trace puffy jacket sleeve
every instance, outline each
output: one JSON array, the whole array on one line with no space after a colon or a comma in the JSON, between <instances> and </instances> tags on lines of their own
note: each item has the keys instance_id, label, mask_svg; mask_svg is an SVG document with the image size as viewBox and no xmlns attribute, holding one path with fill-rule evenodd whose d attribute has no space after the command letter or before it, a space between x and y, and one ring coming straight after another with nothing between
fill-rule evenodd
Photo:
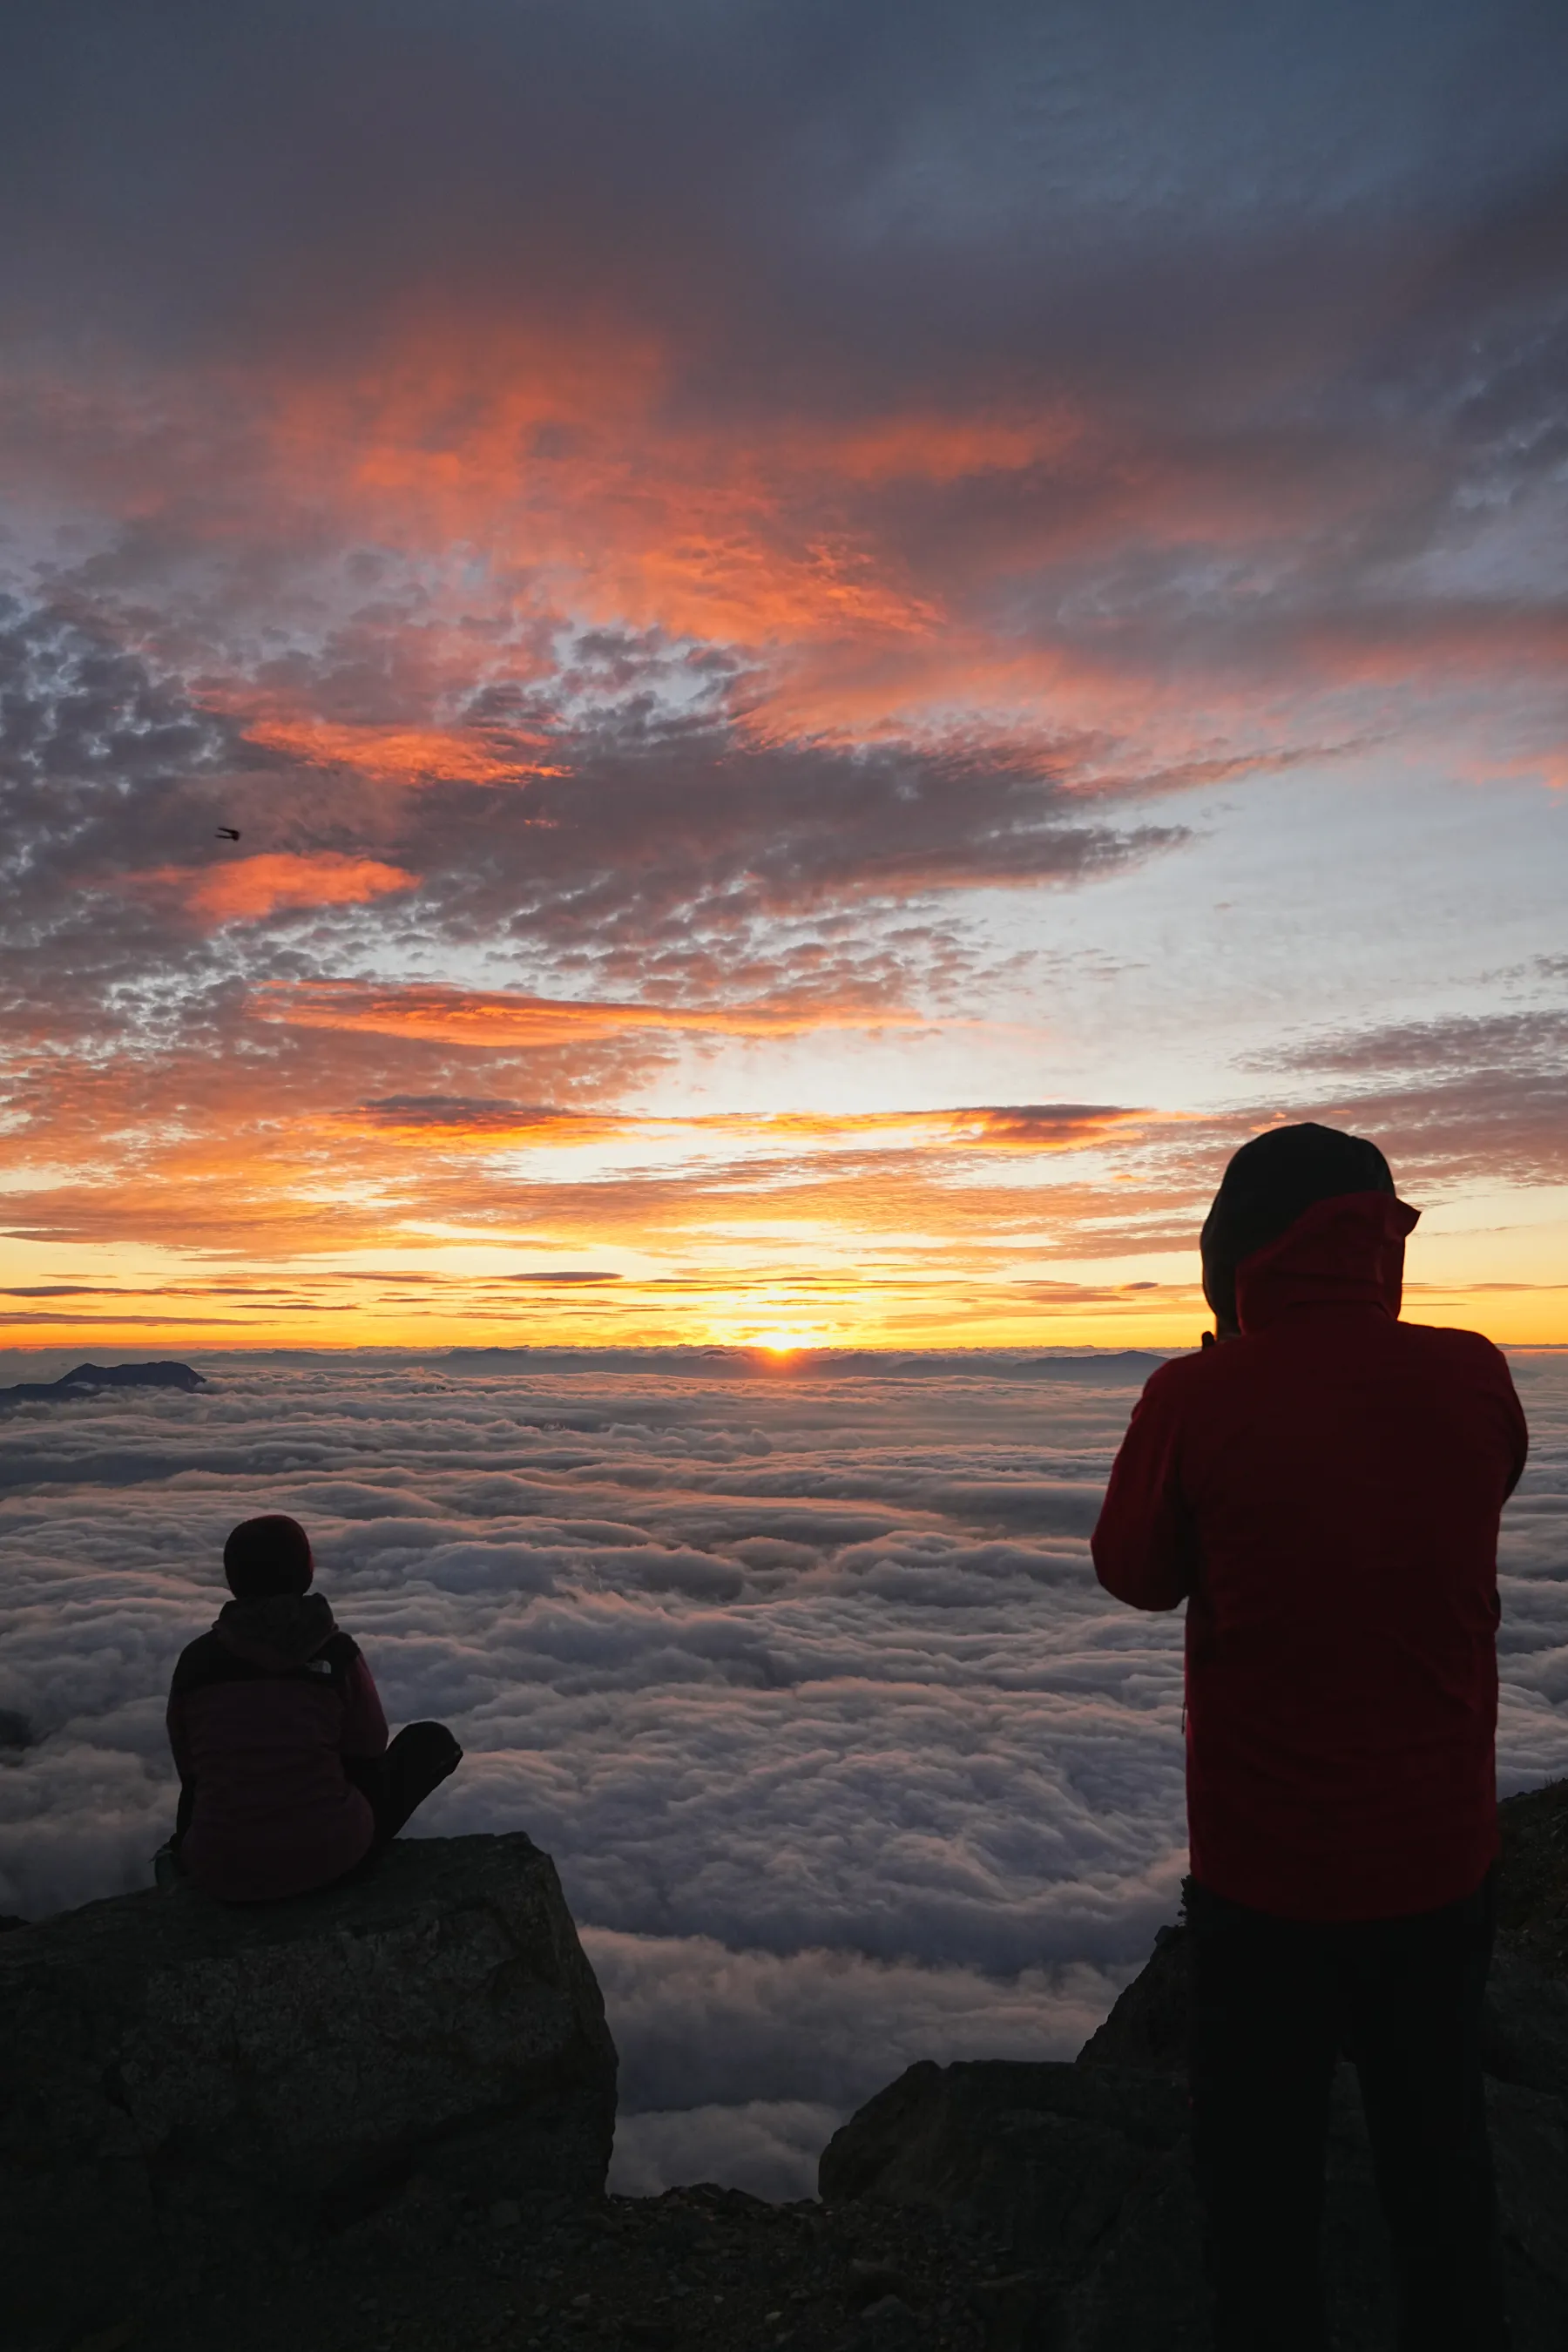
<instances>
[{"instance_id":1,"label":"puffy jacket sleeve","mask_svg":"<svg viewBox=\"0 0 1568 2352\"><path fill-rule=\"evenodd\" d=\"M166 1707L166 1730L177 1773L183 1783L192 1780L194 1774L183 1701L172 1691Z\"/></svg>"},{"instance_id":2,"label":"puffy jacket sleeve","mask_svg":"<svg viewBox=\"0 0 1568 2352\"><path fill-rule=\"evenodd\" d=\"M1180 1480L1181 1380L1170 1377L1178 1368L1171 1365L1153 1375L1143 1391L1114 1463L1105 1500L1090 1543L1099 1582L1116 1598L1138 1608L1163 1612L1175 1607L1191 1591L1200 1562L1195 1528L1183 1497Z\"/></svg>"},{"instance_id":3,"label":"puffy jacket sleeve","mask_svg":"<svg viewBox=\"0 0 1568 2352\"><path fill-rule=\"evenodd\" d=\"M356 1651L346 1673L342 1696L343 1715L338 1751L344 1757L374 1757L384 1753L388 1743L388 1728L377 1689L365 1659Z\"/></svg>"},{"instance_id":4,"label":"puffy jacket sleeve","mask_svg":"<svg viewBox=\"0 0 1568 2352\"><path fill-rule=\"evenodd\" d=\"M1527 1464L1529 1449L1528 1425L1506 1359L1500 1349L1494 1349L1493 1385L1504 1429L1504 1443L1508 1450L1509 1466L1504 1491L1505 1499L1512 1494Z\"/></svg>"}]
</instances>

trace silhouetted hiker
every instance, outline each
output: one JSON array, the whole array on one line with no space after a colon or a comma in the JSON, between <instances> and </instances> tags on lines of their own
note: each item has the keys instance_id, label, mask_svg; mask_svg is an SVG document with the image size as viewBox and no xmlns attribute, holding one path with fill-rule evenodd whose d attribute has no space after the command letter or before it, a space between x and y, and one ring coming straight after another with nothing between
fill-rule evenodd
<instances>
[{"instance_id":1,"label":"silhouetted hiker","mask_svg":"<svg viewBox=\"0 0 1568 2352\"><path fill-rule=\"evenodd\" d=\"M182 1783L174 1843L181 1866L202 1890L230 1902L277 1899L331 1884L392 1839L426 1796L455 1769L463 1751L445 1726L428 1721L407 1726L392 1743L374 1679L354 1642L337 1628L326 1599L310 1591L314 1563L306 1532L293 1518L276 1515L249 1519L232 1530L224 1550L225 1573L233 1594L209 1632L186 1647L176 1663L167 1710L168 1734Z\"/></svg>"},{"instance_id":2,"label":"silhouetted hiker","mask_svg":"<svg viewBox=\"0 0 1568 2352\"><path fill-rule=\"evenodd\" d=\"M1190 2072L1194 2159L1217 2352L1325 2347L1319 2250L1328 2097L1337 2053L1354 2060L1394 2258L1401 2352L1507 2346L1502 2259L1479 2061L1479 2021L1493 1933L1496 1863L1496 1549L1500 1513L1526 1461L1525 1423L1503 1356L1480 1335L1399 1322L1405 1239L1419 1214L1397 1200L1384 1155L1367 1141L1312 1124L1271 1129L1235 1154L1202 1232L1205 1287L1223 1342L1164 1365L1149 1380L1118 1456L1091 1549L1101 1584L1131 1605L1165 1611L1187 1596L1185 1738L1194 1985Z\"/></svg>"}]
</instances>

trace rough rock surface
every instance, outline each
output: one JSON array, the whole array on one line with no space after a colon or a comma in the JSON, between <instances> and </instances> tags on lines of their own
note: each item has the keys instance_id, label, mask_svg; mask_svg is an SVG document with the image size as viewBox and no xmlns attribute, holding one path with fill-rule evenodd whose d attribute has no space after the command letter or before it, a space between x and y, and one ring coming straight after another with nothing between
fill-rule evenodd
<instances>
[{"instance_id":1,"label":"rough rock surface","mask_svg":"<svg viewBox=\"0 0 1568 2352\"><path fill-rule=\"evenodd\" d=\"M773 2207L737 2191L698 2185L655 2199L605 2198L563 2167L542 2194L531 2161L516 2166L518 2116L489 2119L469 2108L374 2165L283 2198L252 2177L226 2175L221 2145L203 2183L199 2143L121 2160L142 2183L153 2270L97 2263L96 2284L22 2332L12 2282L36 2296L38 2273L83 2269L96 2241L47 2212L34 2242L0 2247L0 2347L12 2352L1159 2352L1208 2342L1195 2300L1195 2217L1186 2159L1184 2068L1185 1937L1165 1929L1152 1960L1073 2064L919 2067L870 2105L896 2127L840 2135L819 2201ZM1504 1806L1499 1948L1487 2020L1494 2141L1510 2234L1517 2352L1565 2352L1560 2242L1568 2218L1562 2075L1568 1951L1568 1781ZM1382 2240L1352 2074L1335 2085L1325 2232L1341 2352L1384 2351L1392 2340ZM0 2076L0 2220L31 2165L73 2179L69 2113L32 2121L19 2137ZM418 1876L439 1855L510 1845L547 1880L546 1910L560 1905L548 1864L521 1839L402 1844L393 1857ZM5 1946L71 1950L74 1922L151 1908L160 1898L138 1895L3 1938ZM114 2017L136 2002L134 1986L99 2000L84 1943L76 1961L80 2018ZM97 2130L105 2083L92 2046L63 2067ZM361 2080L426 2048L424 2028L374 2047ZM114 2217L110 2147L93 2208L95 2231ZM436 1909L463 1884L489 1902L486 1866L446 1879ZM601 2027L595 1995L584 2028L590 2081ZM244 2190L243 2210L222 2209L225 2179ZM572 1938L567 1975L583 1965Z\"/></svg>"},{"instance_id":2,"label":"rough rock surface","mask_svg":"<svg viewBox=\"0 0 1568 2352\"><path fill-rule=\"evenodd\" d=\"M1017 2269L1016 2342L1022 2352L1134 2352L1134 2347L1205 2347L1210 2341L1191 2167L1185 2085L1190 1943L1186 1928L1162 1928L1151 1960L1072 2064L998 2062L914 2066L861 2109L831 2141L819 2168L824 2199L893 2201L996 2232ZM1562 2352L1568 2340L1568 1982L1542 1963L1562 1916L1562 1826L1568 1822L1568 1782L1559 1782L1504 1805L1501 1917L1488 1993L1484 2047L1490 2132L1504 2220L1515 2352ZM1323 2246L1325 2284L1339 2352L1378 2352L1393 2341L1394 2319L1384 2237L1353 2067L1342 2061L1334 2079L1326 2167Z\"/></svg>"},{"instance_id":3,"label":"rough rock surface","mask_svg":"<svg viewBox=\"0 0 1568 2352\"><path fill-rule=\"evenodd\" d=\"M0 2343L49 2349L117 2316L175 2256L263 2245L282 2255L384 2201L417 2176L488 2200L601 2195L613 2138L616 2060L598 1991L548 1856L516 1835L396 1842L363 1880L254 1910L214 1905L187 1885L97 1903L0 1937L0 2274L9 2284Z\"/></svg>"},{"instance_id":4,"label":"rough rock surface","mask_svg":"<svg viewBox=\"0 0 1568 2352\"><path fill-rule=\"evenodd\" d=\"M60 2352L998 2352L1014 2345L1009 2315L1016 2286L986 2239L910 2207L766 2203L738 2190L701 2184L647 2198L563 2202L553 2210L505 2202L488 2208L419 2179L394 2204L320 2239L295 2264L171 2276L157 2302Z\"/></svg>"}]
</instances>

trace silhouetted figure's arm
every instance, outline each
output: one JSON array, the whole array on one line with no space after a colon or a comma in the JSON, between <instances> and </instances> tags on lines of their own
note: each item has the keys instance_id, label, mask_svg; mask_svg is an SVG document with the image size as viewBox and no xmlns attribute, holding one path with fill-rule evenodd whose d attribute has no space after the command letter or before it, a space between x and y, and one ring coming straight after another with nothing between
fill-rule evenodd
<instances>
[{"instance_id":1,"label":"silhouetted figure's arm","mask_svg":"<svg viewBox=\"0 0 1568 2352\"><path fill-rule=\"evenodd\" d=\"M346 1778L372 1800L383 1782L380 1763L388 1748L388 1727L374 1680L362 1653L356 1652L347 1671L342 1694L343 1717L338 1748Z\"/></svg>"},{"instance_id":2,"label":"silhouetted figure's arm","mask_svg":"<svg viewBox=\"0 0 1568 2352\"><path fill-rule=\"evenodd\" d=\"M166 1729L180 1783L175 1828L171 1843L176 1849L189 1827L195 1808L195 1784L188 1741L183 1720L183 1710L172 1691L166 1708Z\"/></svg>"},{"instance_id":3,"label":"silhouetted figure's arm","mask_svg":"<svg viewBox=\"0 0 1568 2352\"><path fill-rule=\"evenodd\" d=\"M1504 1494L1505 1501L1514 1491L1526 1465L1529 1450L1529 1432L1523 1410L1513 1384L1511 1373L1500 1350L1496 1350L1500 1377L1498 1381L1496 1401L1502 1416L1512 1457Z\"/></svg>"},{"instance_id":4,"label":"silhouetted figure's arm","mask_svg":"<svg viewBox=\"0 0 1568 2352\"><path fill-rule=\"evenodd\" d=\"M1114 1463L1105 1501L1090 1542L1098 1580L1115 1597L1132 1606L1159 1612L1173 1608L1191 1592L1199 1560L1195 1529L1180 1489L1179 1415L1166 1375L1173 1366L1153 1375L1143 1391Z\"/></svg>"},{"instance_id":5,"label":"silhouetted figure's arm","mask_svg":"<svg viewBox=\"0 0 1568 2352\"><path fill-rule=\"evenodd\" d=\"M339 1747L343 1756L380 1756L388 1745L388 1727L374 1680L362 1654L356 1653L348 1669L342 1696L343 1717Z\"/></svg>"}]
</instances>

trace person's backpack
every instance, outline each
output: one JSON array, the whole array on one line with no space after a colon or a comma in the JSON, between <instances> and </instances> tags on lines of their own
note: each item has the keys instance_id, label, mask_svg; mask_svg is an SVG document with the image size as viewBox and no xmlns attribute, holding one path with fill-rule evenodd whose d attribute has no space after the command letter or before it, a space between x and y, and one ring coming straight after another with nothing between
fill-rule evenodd
<instances>
[{"instance_id":1,"label":"person's backpack","mask_svg":"<svg viewBox=\"0 0 1568 2352\"><path fill-rule=\"evenodd\" d=\"M170 1691L170 1702L186 1698L198 1690L228 1683L300 1680L329 1684L341 1700L344 1697L350 1668L361 1653L351 1636L340 1631L333 1633L310 1658L293 1666L266 1666L238 1655L221 1640L215 1629L187 1646L177 1662ZM195 1785L182 1782L174 1837L153 1860L159 1885L167 1884L166 1872L178 1871L178 1847L194 1814ZM165 1870L158 1869L166 1855Z\"/></svg>"}]
</instances>

